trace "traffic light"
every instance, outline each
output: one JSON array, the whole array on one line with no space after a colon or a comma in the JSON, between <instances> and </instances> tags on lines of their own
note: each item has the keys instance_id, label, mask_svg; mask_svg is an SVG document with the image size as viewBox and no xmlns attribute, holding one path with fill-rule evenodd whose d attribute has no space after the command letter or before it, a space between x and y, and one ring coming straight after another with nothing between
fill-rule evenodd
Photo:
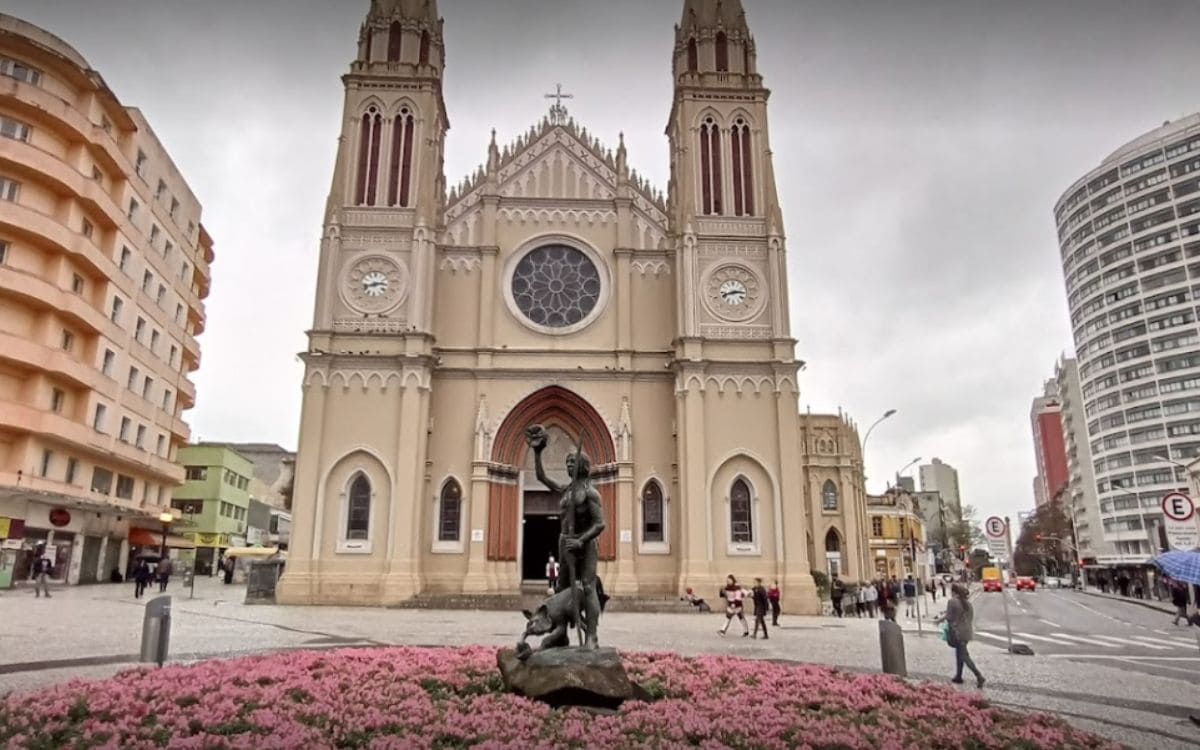
<instances>
[{"instance_id":1,"label":"traffic light","mask_svg":"<svg viewBox=\"0 0 1200 750\"><path fill-rule=\"evenodd\" d=\"M1039 532L1039 534L1035 534L1035 540L1040 543L1042 540L1042 536Z\"/></svg>"}]
</instances>

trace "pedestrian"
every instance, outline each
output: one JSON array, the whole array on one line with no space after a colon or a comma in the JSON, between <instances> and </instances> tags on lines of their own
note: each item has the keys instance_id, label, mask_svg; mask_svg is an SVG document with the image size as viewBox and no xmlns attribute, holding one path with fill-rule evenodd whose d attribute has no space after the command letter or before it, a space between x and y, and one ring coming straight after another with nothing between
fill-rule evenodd
<instances>
[{"instance_id":1,"label":"pedestrian","mask_svg":"<svg viewBox=\"0 0 1200 750\"><path fill-rule=\"evenodd\" d=\"M934 603L936 603L937 599L937 592L935 584L932 578L927 585L927 588L931 596Z\"/></svg>"},{"instance_id":2,"label":"pedestrian","mask_svg":"<svg viewBox=\"0 0 1200 750\"><path fill-rule=\"evenodd\" d=\"M33 562L31 568L31 577L35 585L35 598L40 598L44 592L46 599L51 597L48 587L48 580L53 568L53 563L48 556L44 545L39 545L35 550Z\"/></svg>"},{"instance_id":3,"label":"pedestrian","mask_svg":"<svg viewBox=\"0 0 1200 750\"><path fill-rule=\"evenodd\" d=\"M943 578L939 583L942 597L945 598L946 596L946 582Z\"/></svg>"},{"instance_id":4,"label":"pedestrian","mask_svg":"<svg viewBox=\"0 0 1200 750\"><path fill-rule=\"evenodd\" d=\"M781 613L781 590L776 579L767 591L772 613L772 625L779 628L779 617Z\"/></svg>"},{"instance_id":5,"label":"pedestrian","mask_svg":"<svg viewBox=\"0 0 1200 750\"><path fill-rule=\"evenodd\" d=\"M224 576L223 580L224 584L230 584L233 582L234 574L236 567L236 563L233 557L224 557Z\"/></svg>"},{"instance_id":6,"label":"pedestrian","mask_svg":"<svg viewBox=\"0 0 1200 750\"><path fill-rule=\"evenodd\" d=\"M731 573L727 578L727 582L722 594L726 601L726 614L727 620L723 628L718 631L721 636L725 635L734 617L738 618L743 628L743 637L749 637L750 631L744 613L745 590L738 584L735 577Z\"/></svg>"},{"instance_id":7,"label":"pedestrian","mask_svg":"<svg viewBox=\"0 0 1200 750\"><path fill-rule=\"evenodd\" d=\"M843 618L843 601L846 591L845 584L841 581L839 577L835 576L831 584L831 602L835 616L839 618Z\"/></svg>"},{"instance_id":8,"label":"pedestrian","mask_svg":"<svg viewBox=\"0 0 1200 750\"><path fill-rule=\"evenodd\" d=\"M868 616L873 619L877 618L876 608L877 610L878 592L875 586L870 584L864 584Z\"/></svg>"},{"instance_id":9,"label":"pedestrian","mask_svg":"<svg viewBox=\"0 0 1200 750\"><path fill-rule=\"evenodd\" d=\"M168 585L169 579L173 572L173 561L168 557L164 556L159 563L156 571L159 584L159 589L160 593L165 591Z\"/></svg>"},{"instance_id":10,"label":"pedestrian","mask_svg":"<svg viewBox=\"0 0 1200 750\"><path fill-rule=\"evenodd\" d=\"M895 622L897 610L897 593L890 583L884 578L878 587L880 606L883 617L887 620Z\"/></svg>"},{"instance_id":11,"label":"pedestrian","mask_svg":"<svg viewBox=\"0 0 1200 750\"><path fill-rule=\"evenodd\" d=\"M1123 571L1118 575L1117 582L1117 589L1122 597L1127 597L1129 592L1129 586L1130 580L1127 574Z\"/></svg>"},{"instance_id":12,"label":"pedestrian","mask_svg":"<svg viewBox=\"0 0 1200 750\"><path fill-rule=\"evenodd\" d=\"M557 580L559 576L559 564L555 559L553 555L550 555L545 570L548 581L549 594L553 594L556 589Z\"/></svg>"},{"instance_id":13,"label":"pedestrian","mask_svg":"<svg viewBox=\"0 0 1200 750\"><path fill-rule=\"evenodd\" d=\"M858 585L856 599L856 617L863 618L866 614L867 597L870 586L864 582L860 582Z\"/></svg>"},{"instance_id":14,"label":"pedestrian","mask_svg":"<svg viewBox=\"0 0 1200 750\"><path fill-rule=\"evenodd\" d=\"M761 578L755 578L755 585L752 590L755 624L753 637L757 639L760 626L761 627L764 640L769 638L765 619L770 607L767 589L763 586L763 582Z\"/></svg>"},{"instance_id":15,"label":"pedestrian","mask_svg":"<svg viewBox=\"0 0 1200 750\"><path fill-rule=\"evenodd\" d=\"M968 644L973 638L973 608L970 602L968 589L959 583L951 586L951 596L944 614L939 617L936 622L946 622L945 635L946 642L955 650L956 671L952 683L963 684L962 672L965 665L975 675L978 688L983 688L986 680L973 661L968 651Z\"/></svg>"},{"instance_id":16,"label":"pedestrian","mask_svg":"<svg viewBox=\"0 0 1200 750\"><path fill-rule=\"evenodd\" d=\"M152 572L146 560L142 559L138 563L133 572L133 579L135 583L135 599L140 599L153 578Z\"/></svg>"},{"instance_id":17,"label":"pedestrian","mask_svg":"<svg viewBox=\"0 0 1200 750\"><path fill-rule=\"evenodd\" d=\"M1170 583L1172 604L1176 607L1176 612L1173 624L1178 628L1180 617L1184 619L1185 623L1191 625L1188 621L1188 591L1185 583L1173 580Z\"/></svg>"},{"instance_id":18,"label":"pedestrian","mask_svg":"<svg viewBox=\"0 0 1200 750\"><path fill-rule=\"evenodd\" d=\"M912 574L908 574L902 585L902 589L906 607L906 617L911 618L915 616L915 605L917 590L916 582L913 578Z\"/></svg>"},{"instance_id":19,"label":"pedestrian","mask_svg":"<svg viewBox=\"0 0 1200 750\"><path fill-rule=\"evenodd\" d=\"M1141 599L1145 597L1143 597L1144 589L1142 581L1138 579L1133 582L1133 597L1137 599Z\"/></svg>"}]
</instances>

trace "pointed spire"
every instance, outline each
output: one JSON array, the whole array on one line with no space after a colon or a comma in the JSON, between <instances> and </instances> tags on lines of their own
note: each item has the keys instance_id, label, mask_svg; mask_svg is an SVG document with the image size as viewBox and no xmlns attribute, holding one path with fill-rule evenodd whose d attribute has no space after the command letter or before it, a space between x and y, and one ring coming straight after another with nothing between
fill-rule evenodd
<instances>
[{"instance_id":1,"label":"pointed spire","mask_svg":"<svg viewBox=\"0 0 1200 750\"><path fill-rule=\"evenodd\" d=\"M368 14L368 21L397 18L420 20L436 27L438 23L438 14L436 0L372 0L371 8Z\"/></svg>"},{"instance_id":2,"label":"pointed spire","mask_svg":"<svg viewBox=\"0 0 1200 750\"><path fill-rule=\"evenodd\" d=\"M738 31L749 34L744 13L740 0L685 0L680 26L682 30L698 30L719 27L728 32Z\"/></svg>"},{"instance_id":3,"label":"pointed spire","mask_svg":"<svg viewBox=\"0 0 1200 750\"><path fill-rule=\"evenodd\" d=\"M488 149L487 171L490 175L494 175L499 170L500 158L500 154L496 139L496 131L494 127L491 131L491 140Z\"/></svg>"},{"instance_id":4,"label":"pointed spire","mask_svg":"<svg viewBox=\"0 0 1200 750\"><path fill-rule=\"evenodd\" d=\"M627 160L627 153L624 141L623 132L619 132L619 144L616 155L616 169L619 177L624 177L629 175ZM636 182L636 170L633 174L635 184Z\"/></svg>"}]
</instances>

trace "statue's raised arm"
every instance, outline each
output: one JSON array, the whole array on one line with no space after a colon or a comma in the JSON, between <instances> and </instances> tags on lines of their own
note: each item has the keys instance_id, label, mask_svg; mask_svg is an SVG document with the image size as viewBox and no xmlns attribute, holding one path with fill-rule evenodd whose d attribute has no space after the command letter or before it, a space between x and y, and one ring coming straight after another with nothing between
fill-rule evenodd
<instances>
[{"instance_id":1,"label":"statue's raised arm","mask_svg":"<svg viewBox=\"0 0 1200 750\"><path fill-rule=\"evenodd\" d=\"M535 424L525 428L526 443L535 451L535 473L538 481L555 493L562 493L567 489L566 485L561 485L548 478L544 470L542 454L548 442L548 434L542 425Z\"/></svg>"}]
</instances>

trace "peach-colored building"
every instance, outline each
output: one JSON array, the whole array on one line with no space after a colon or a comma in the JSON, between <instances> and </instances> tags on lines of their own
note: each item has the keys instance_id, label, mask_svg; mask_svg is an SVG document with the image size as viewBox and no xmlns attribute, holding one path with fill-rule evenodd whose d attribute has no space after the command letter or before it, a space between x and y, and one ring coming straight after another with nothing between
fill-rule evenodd
<instances>
[{"instance_id":1,"label":"peach-colored building","mask_svg":"<svg viewBox=\"0 0 1200 750\"><path fill-rule=\"evenodd\" d=\"M861 456L854 426L839 416L803 420L798 412L798 370L789 318L786 245L769 146L767 91L757 69L755 44L738 0L687 0L674 37L664 28L662 73L674 78L673 100L658 102L667 118L672 178L665 194L637 175L622 139L609 149L556 102L546 118L505 146L491 140L483 167L456 186L448 186L441 166L449 120L443 98L444 31L434 0L373 0L345 84L344 116L320 255L314 323L309 335L288 564L277 595L285 603L395 604L417 597L496 597L545 589L545 566L559 535L559 498L537 479L522 431L534 422L550 430L546 462L557 481L565 480L564 459L579 440L590 457L607 524L597 546L604 589L615 597L674 598L689 585L711 597L727 575L781 581L788 612L818 610L811 568L866 565Z\"/></svg>"},{"instance_id":2,"label":"peach-colored building","mask_svg":"<svg viewBox=\"0 0 1200 750\"><path fill-rule=\"evenodd\" d=\"M30 554L37 544L46 543L56 562L52 578L73 583L107 579L114 568L124 573L131 546L158 544L157 515L169 506L172 489L183 481L183 469L174 463L176 449L190 438L182 413L194 404L195 390L189 376L200 364L197 336L203 331L213 242L200 223L201 206L139 111L122 104L100 76L75 50L49 32L0 13L0 587L27 578Z\"/></svg>"}]
</instances>

